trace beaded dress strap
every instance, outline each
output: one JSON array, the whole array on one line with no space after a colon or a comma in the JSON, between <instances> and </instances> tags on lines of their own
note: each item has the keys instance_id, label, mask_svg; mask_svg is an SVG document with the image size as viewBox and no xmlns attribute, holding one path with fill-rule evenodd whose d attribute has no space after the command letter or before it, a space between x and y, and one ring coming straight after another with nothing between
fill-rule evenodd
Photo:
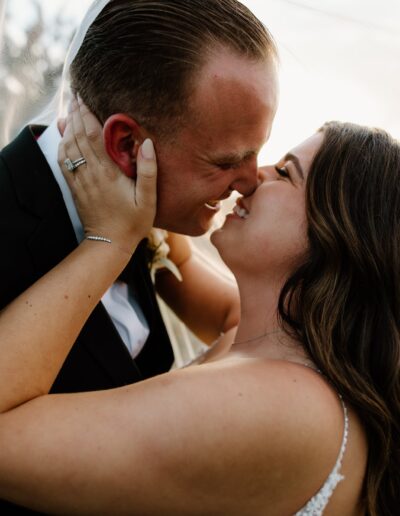
<instances>
[{"instance_id":1,"label":"beaded dress strap","mask_svg":"<svg viewBox=\"0 0 400 516\"><path fill-rule=\"evenodd\" d=\"M338 484L345 478L340 472L343 458L347 446L349 427L349 421L347 408L340 394L339 395L343 409L344 417L344 430L341 448L335 466L322 487L309 501L300 511L296 512L295 516L322 516L325 509L328 504L331 497Z\"/></svg>"}]
</instances>

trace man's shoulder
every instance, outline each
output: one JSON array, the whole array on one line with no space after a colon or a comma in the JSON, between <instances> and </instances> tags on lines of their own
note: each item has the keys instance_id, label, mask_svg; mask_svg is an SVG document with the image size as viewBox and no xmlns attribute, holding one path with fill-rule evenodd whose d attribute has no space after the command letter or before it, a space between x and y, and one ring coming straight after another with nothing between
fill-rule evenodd
<instances>
[{"instance_id":1,"label":"man's shoulder","mask_svg":"<svg viewBox=\"0 0 400 516\"><path fill-rule=\"evenodd\" d=\"M0 195L2 199L15 200L18 206L29 206L36 203L33 200L36 194L44 189L52 188L52 175L48 163L37 142L37 139L45 128L42 126L27 126L8 144L0 151ZM5 209L5 204L2 204L1 210ZM54 194L53 188L51 191Z\"/></svg>"},{"instance_id":2,"label":"man's shoulder","mask_svg":"<svg viewBox=\"0 0 400 516\"><path fill-rule=\"evenodd\" d=\"M42 133L47 128L44 126L25 126L15 137L15 138L3 147L0 152L0 156L3 162L18 161L22 159L31 159L35 158L39 159L43 157L37 144L37 140Z\"/></svg>"}]
</instances>

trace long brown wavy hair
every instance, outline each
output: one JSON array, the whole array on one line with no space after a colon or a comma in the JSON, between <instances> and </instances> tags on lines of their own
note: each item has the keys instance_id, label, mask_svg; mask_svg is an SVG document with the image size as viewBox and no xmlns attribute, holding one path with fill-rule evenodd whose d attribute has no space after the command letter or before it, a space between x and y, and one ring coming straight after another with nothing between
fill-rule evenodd
<instances>
[{"instance_id":1,"label":"long brown wavy hair","mask_svg":"<svg viewBox=\"0 0 400 516\"><path fill-rule=\"evenodd\" d=\"M322 129L324 141L311 166L306 186L306 206L308 221L309 252L305 261L286 282L279 299L279 313L285 327L301 341L312 359L346 401L355 409L363 424L368 439L368 459L363 491L364 505L369 516L392 516L399 513L400 487L400 196L400 144L384 131L345 123L329 122Z\"/></svg>"}]
</instances>

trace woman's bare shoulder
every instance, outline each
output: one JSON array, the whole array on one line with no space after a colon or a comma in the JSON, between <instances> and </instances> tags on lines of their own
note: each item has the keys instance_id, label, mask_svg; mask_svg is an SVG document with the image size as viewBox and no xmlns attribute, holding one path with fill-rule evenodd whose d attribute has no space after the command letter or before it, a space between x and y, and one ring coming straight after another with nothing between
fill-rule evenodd
<instances>
[{"instance_id":1,"label":"woman's bare shoulder","mask_svg":"<svg viewBox=\"0 0 400 516\"><path fill-rule=\"evenodd\" d=\"M190 463L192 468L186 482L183 474L181 481L190 492L193 475L199 480L207 470L207 490L210 494L214 492L213 486L223 485L227 492L234 493L238 504L240 499L253 500L253 514L257 514L257 504L276 508L276 514L290 513L293 509L300 508L307 499L316 493L330 473L336 461L342 440L344 425L343 409L339 397L319 374L303 366L281 361L246 359L235 361L223 361L190 368L175 373L165 378L173 389L179 410L171 431L179 437L176 442L177 447L184 446L185 452L182 457Z\"/></svg>"}]
</instances>

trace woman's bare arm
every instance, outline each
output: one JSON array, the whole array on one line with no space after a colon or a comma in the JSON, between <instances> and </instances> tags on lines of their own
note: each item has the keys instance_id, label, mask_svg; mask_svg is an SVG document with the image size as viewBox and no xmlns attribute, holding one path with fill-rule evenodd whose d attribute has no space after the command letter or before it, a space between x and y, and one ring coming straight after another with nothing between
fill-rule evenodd
<instances>
[{"instance_id":1,"label":"woman's bare arm","mask_svg":"<svg viewBox=\"0 0 400 516\"><path fill-rule=\"evenodd\" d=\"M239 325L240 307L238 290L235 283L223 277L209 265L200 260L194 252L189 238L179 234L170 233L167 241L170 247L169 257L177 266L181 274L183 281L179 281L171 272L165 269L158 272L156 276L156 285L157 291L163 299L186 325L205 343L210 344L218 338L221 333L225 333Z\"/></svg>"},{"instance_id":2,"label":"woman's bare arm","mask_svg":"<svg viewBox=\"0 0 400 516\"><path fill-rule=\"evenodd\" d=\"M241 360L236 363L202 365L172 372L126 387L100 392L42 396L0 416L0 497L42 512L70 514L136 514L140 516L220 514L225 515L264 514L267 507L272 515L293 514L323 483L335 463L343 430L343 412L336 394L314 373L301 366Z\"/></svg>"}]
</instances>

